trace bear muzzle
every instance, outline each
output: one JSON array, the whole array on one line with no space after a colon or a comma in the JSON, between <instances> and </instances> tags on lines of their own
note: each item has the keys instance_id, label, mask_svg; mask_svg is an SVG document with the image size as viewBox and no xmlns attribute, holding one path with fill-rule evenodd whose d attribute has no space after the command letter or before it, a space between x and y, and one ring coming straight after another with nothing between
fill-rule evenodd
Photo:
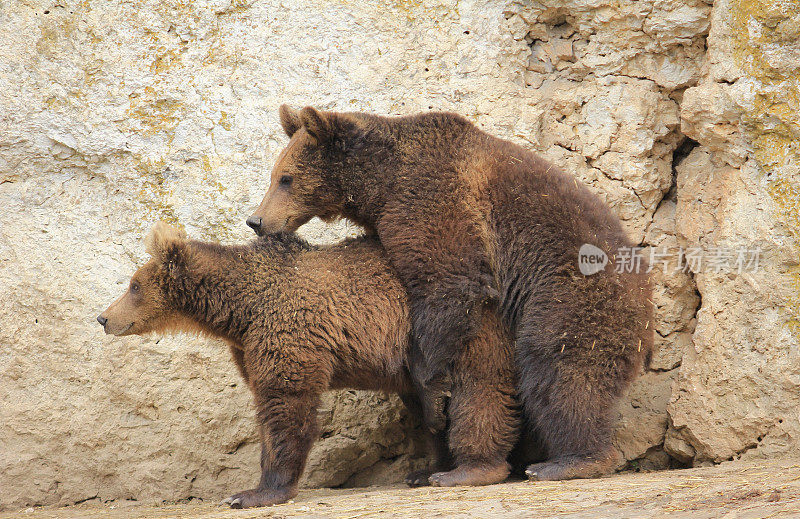
<instances>
[{"instance_id":1,"label":"bear muzzle","mask_svg":"<svg viewBox=\"0 0 800 519\"><path fill-rule=\"evenodd\" d=\"M246 224L256 232L256 233L260 235L262 234L261 230L262 226L262 218L254 215L246 218Z\"/></svg>"}]
</instances>

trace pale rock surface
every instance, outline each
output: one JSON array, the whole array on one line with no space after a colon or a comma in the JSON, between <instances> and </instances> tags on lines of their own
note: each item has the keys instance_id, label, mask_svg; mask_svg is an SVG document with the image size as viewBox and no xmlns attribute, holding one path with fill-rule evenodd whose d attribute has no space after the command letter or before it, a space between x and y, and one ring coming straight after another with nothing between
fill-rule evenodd
<instances>
[{"instance_id":1,"label":"pale rock surface","mask_svg":"<svg viewBox=\"0 0 800 519\"><path fill-rule=\"evenodd\" d=\"M709 251L719 248L760 250L758 270L741 274L702 269L694 275L702 301L692 342L685 350L668 409L671 423L664 449L671 455L686 462L715 462L739 458L760 458L796 452L800 429L798 386L800 382L800 350L798 342L798 190L800 155L798 148L800 64L796 38L800 9L796 2L736 2L726 0L714 2L709 48L709 66L698 85L685 91L681 108L682 130L700 145L678 166L677 229L680 244Z\"/></svg>"},{"instance_id":2,"label":"pale rock surface","mask_svg":"<svg viewBox=\"0 0 800 519\"><path fill-rule=\"evenodd\" d=\"M235 242L252 236L243 223L266 190L271 164L287 141L278 124L277 107L282 103L398 115L433 109L457 111L492 133L538 151L599 193L614 209L645 254L663 247L761 246L763 269L749 276L654 268L657 354L621 405L615 443L632 466L665 467L674 459L686 464L793 452L800 437L797 250L798 140L798 10L792 2L668 0L547 0L523 4L509 1L335 2L251 0L106 2L0 2L0 281L0 507L74 503L86 499L215 500L256 483L258 454L250 399L222 343L191 337L113 339L104 336L93 317L122 292L128 277L146 258L140 239L158 218L182 224L193 237ZM415 422L392 397L344 391L327 396L320 414L323 434L311 455L304 485L364 485L394 481L423 460ZM358 232L352 225L311 223L301 231L314 242L330 242Z\"/></svg>"}]
</instances>

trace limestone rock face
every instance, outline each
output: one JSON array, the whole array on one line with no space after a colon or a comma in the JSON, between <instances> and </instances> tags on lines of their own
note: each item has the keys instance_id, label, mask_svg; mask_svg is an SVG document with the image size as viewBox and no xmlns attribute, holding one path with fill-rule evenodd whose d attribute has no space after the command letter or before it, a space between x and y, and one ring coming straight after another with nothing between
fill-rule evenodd
<instances>
[{"instance_id":1,"label":"limestone rock face","mask_svg":"<svg viewBox=\"0 0 800 519\"><path fill-rule=\"evenodd\" d=\"M71 503L91 498L152 500L217 499L256 484L258 456L250 397L221 343L189 336L117 339L105 337L93 318L122 292L128 277L146 258L140 239L158 218L182 224L193 237L233 242L251 238L244 221L266 191L271 165L287 141L277 121L279 104L397 115L433 109L457 111L488 131L540 153L589 186L613 207L646 257L679 250L760 249L759 268L750 273L680 268L673 262L654 262L657 354L620 406L615 444L632 466L660 467L788 453L796 450L800 434L799 399L797 196L800 170L800 49L800 8L793 2L715 0L543 0L533 3L487 0L465 2L302 2L215 0L0 2L0 303L0 508ZM328 395L319 416L323 434L312 453L303 483L307 485L364 485L400 480L403 472L422 461L417 426L394 397L344 391ZM301 232L315 242L330 242L358 232L352 225L311 222Z\"/></svg>"},{"instance_id":2,"label":"limestone rock face","mask_svg":"<svg viewBox=\"0 0 800 519\"><path fill-rule=\"evenodd\" d=\"M682 245L705 249L758 250L759 265L755 271L737 275L702 268L694 277L702 300L691 345L685 351L668 409L671 421L664 450L683 460L710 461L771 456L795 450L800 436L800 417L797 412L800 375L798 341L797 214L800 154L798 150L800 67L797 38L800 5L795 3L715 1L708 44L709 65L699 83L685 91L681 108L682 130L700 145L678 166L676 231Z\"/></svg>"}]
</instances>

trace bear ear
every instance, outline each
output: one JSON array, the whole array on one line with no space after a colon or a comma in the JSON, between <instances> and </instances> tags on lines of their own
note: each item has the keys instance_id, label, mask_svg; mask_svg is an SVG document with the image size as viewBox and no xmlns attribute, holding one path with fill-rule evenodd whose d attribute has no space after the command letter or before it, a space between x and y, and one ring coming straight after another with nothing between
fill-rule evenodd
<instances>
[{"instance_id":1,"label":"bear ear","mask_svg":"<svg viewBox=\"0 0 800 519\"><path fill-rule=\"evenodd\" d=\"M186 239L186 232L176 228L162 221L155 224L145 239L146 251L154 258L160 261L164 261L171 247L182 242Z\"/></svg>"},{"instance_id":2,"label":"bear ear","mask_svg":"<svg viewBox=\"0 0 800 519\"><path fill-rule=\"evenodd\" d=\"M333 134L330 115L317 110L313 107L307 106L300 111L300 119L303 126L310 135L316 140L317 144L321 144L327 142L332 138Z\"/></svg>"},{"instance_id":3,"label":"bear ear","mask_svg":"<svg viewBox=\"0 0 800 519\"><path fill-rule=\"evenodd\" d=\"M302 125L300 117L300 112L283 103L279 109L279 115L281 124L287 136L292 137L294 134Z\"/></svg>"}]
</instances>

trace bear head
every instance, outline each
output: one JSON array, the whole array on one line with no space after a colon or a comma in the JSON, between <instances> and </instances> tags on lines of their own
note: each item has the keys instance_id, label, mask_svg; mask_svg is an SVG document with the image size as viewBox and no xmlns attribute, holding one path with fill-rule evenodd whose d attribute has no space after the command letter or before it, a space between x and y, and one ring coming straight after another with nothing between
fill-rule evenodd
<instances>
[{"instance_id":1,"label":"bear head","mask_svg":"<svg viewBox=\"0 0 800 519\"><path fill-rule=\"evenodd\" d=\"M106 333L121 336L145 333L162 330L177 320L178 316L167 296L166 283L175 267L175 259L179 247L186 239L185 233L163 222L158 222L145 239L146 250L152 257L147 263L137 270L130 281L126 292L97 317L97 321L102 325Z\"/></svg>"},{"instance_id":2,"label":"bear head","mask_svg":"<svg viewBox=\"0 0 800 519\"><path fill-rule=\"evenodd\" d=\"M292 232L315 216L327 221L348 215L345 206L347 196L342 184L343 180L370 170L368 162L377 158L370 152L381 133L375 129L381 118L360 114L324 112L308 106L299 111L284 105L279 110L282 127L291 140L279 156L272 170L270 186L257 210L247 220L247 224L259 235L283 231Z\"/></svg>"}]
</instances>

